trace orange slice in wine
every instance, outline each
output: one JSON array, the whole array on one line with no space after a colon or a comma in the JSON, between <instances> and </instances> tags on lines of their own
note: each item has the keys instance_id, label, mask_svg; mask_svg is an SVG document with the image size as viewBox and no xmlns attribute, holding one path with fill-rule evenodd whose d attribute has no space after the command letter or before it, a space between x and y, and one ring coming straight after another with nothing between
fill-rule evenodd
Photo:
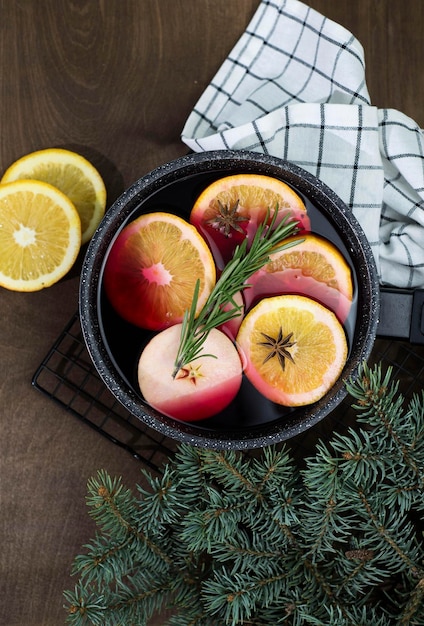
<instances>
[{"instance_id":1,"label":"orange slice in wine","mask_svg":"<svg viewBox=\"0 0 424 626\"><path fill-rule=\"evenodd\" d=\"M278 213L275 226L288 214L289 220L298 222L301 233L310 230L310 222L303 199L286 183L276 178L260 174L237 174L218 179L209 185L198 197L191 211L190 221L208 241L215 258L218 268L222 269L231 258L235 248L246 237L249 243L255 235L258 225L264 222L268 211L271 216L276 209Z\"/></svg>"},{"instance_id":2,"label":"orange slice in wine","mask_svg":"<svg viewBox=\"0 0 424 626\"><path fill-rule=\"evenodd\" d=\"M331 388L340 376L346 361L348 350L346 337L343 327L332 312L322 305L309 298L296 295L283 295L264 299L247 314L241 325L237 338L237 344L246 363L245 374L252 384L264 396L276 403L286 406L300 406L316 402Z\"/></svg>"},{"instance_id":3,"label":"orange slice in wine","mask_svg":"<svg viewBox=\"0 0 424 626\"><path fill-rule=\"evenodd\" d=\"M140 216L124 228L115 241L107 258L104 274L104 284L107 295L112 305L121 317L134 325L152 330L160 330L182 321L185 311L190 309L197 279L200 283L197 312L202 308L215 283L216 275L213 258L206 243L194 227L178 216L163 212L156 212Z\"/></svg>"},{"instance_id":4,"label":"orange slice in wine","mask_svg":"<svg viewBox=\"0 0 424 626\"><path fill-rule=\"evenodd\" d=\"M313 298L333 311L342 323L346 320L351 307L353 295L353 286L351 269L341 252L329 241L319 236L310 233L300 236L291 237L286 240L290 246L272 254L268 263L249 278L247 282L250 286L243 291L247 309L262 298L276 295L289 294L297 294Z\"/></svg>"}]
</instances>

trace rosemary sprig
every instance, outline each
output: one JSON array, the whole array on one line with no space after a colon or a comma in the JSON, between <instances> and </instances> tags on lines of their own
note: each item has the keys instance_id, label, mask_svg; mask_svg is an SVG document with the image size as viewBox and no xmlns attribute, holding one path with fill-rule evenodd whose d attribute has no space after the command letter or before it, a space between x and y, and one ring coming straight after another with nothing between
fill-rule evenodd
<instances>
[{"instance_id":1,"label":"rosemary sprig","mask_svg":"<svg viewBox=\"0 0 424 626\"><path fill-rule=\"evenodd\" d=\"M273 229L278 212L276 208L268 227L269 211L265 220L258 227L249 249L247 249L247 242L246 238L235 250L232 259L228 262L197 317L196 312L200 286L199 279L196 283L191 308L184 314L180 342L174 365L173 378L178 374L179 370L201 356L217 357L211 354L202 354L202 347L210 331L237 316L242 308L234 300L234 294L249 286L246 282L251 275L265 265L269 259L269 254L292 246L299 242L284 242L283 240L294 234L298 228L298 222L288 222L290 215L286 215L278 225ZM231 302L234 308L224 311L224 306Z\"/></svg>"}]
</instances>

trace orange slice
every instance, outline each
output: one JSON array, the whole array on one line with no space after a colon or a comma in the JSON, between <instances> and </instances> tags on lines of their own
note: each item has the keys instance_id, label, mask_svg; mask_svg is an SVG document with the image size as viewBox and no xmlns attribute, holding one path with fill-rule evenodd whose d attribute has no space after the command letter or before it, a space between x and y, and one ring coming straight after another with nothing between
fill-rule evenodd
<instances>
[{"instance_id":1,"label":"orange slice","mask_svg":"<svg viewBox=\"0 0 424 626\"><path fill-rule=\"evenodd\" d=\"M124 319L137 326L153 330L160 330L182 321L185 311L191 307L196 281L200 279L200 286L197 313L202 308L215 283L216 273L213 258L207 245L196 229L184 220L174 215L163 212L142 215L125 227L117 238L108 256L104 273L104 284L107 296L115 309Z\"/></svg>"},{"instance_id":2,"label":"orange slice","mask_svg":"<svg viewBox=\"0 0 424 626\"><path fill-rule=\"evenodd\" d=\"M264 299L247 314L241 325L237 338L242 357L246 360L245 374L252 384L266 397L276 403L287 406L299 406L313 403L322 398L340 376L347 358L348 351L346 337L342 326L334 314L325 307L311 299L296 295L284 295Z\"/></svg>"},{"instance_id":3,"label":"orange slice","mask_svg":"<svg viewBox=\"0 0 424 626\"><path fill-rule=\"evenodd\" d=\"M313 298L326 306L336 313L338 318L341 322L345 321L351 307L353 295L353 286L351 269L341 252L328 240L313 234L307 234L288 238L286 243L295 243L294 247L289 247L270 255L270 261L262 268L248 279L249 287L244 290L244 295L247 309L261 298L275 295L288 294L298 294Z\"/></svg>"},{"instance_id":4,"label":"orange slice","mask_svg":"<svg viewBox=\"0 0 424 626\"><path fill-rule=\"evenodd\" d=\"M53 284L65 275L72 266L78 255L81 243L81 230L80 219L72 202L60 191L47 183L23 180L0 185L0 285L14 291L36 291Z\"/></svg>"},{"instance_id":5,"label":"orange slice","mask_svg":"<svg viewBox=\"0 0 424 626\"><path fill-rule=\"evenodd\" d=\"M310 230L310 222L303 199L287 184L276 178L259 174L238 174L221 178L208 186L197 199L191 211L190 221L208 241L220 270L231 258L235 247L245 238L252 240L259 224L266 219L267 211L273 212L278 209L279 216L276 221L277 225L285 215L290 214L290 219L299 221L299 227L302 232Z\"/></svg>"},{"instance_id":6,"label":"orange slice","mask_svg":"<svg viewBox=\"0 0 424 626\"><path fill-rule=\"evenodd\" d=\"M46 182L56 187L66 195L74 204L80 216L82 236L82 243L86 243L92 236L104 214L106 203L106 191L104 183L98 171L87 159L76 153L68 150L52 148L29 153L16 161L7 169L2 178L1 183L24 179L33 179Z\"/></svg>"}]
</instances>

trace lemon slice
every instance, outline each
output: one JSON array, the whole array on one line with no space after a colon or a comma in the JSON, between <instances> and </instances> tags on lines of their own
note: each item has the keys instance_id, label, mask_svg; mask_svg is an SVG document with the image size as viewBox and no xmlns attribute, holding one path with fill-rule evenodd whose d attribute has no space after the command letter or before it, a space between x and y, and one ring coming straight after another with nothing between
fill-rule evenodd
<instances>
[{"instance_id":1,"label":"lemon slice","mask_svg":"<svg viewBox=\"0 0 424 626\"><path fill-rule=\"evenodd\" d=\"M36 291L54 284L67 273L77 258L81 244L81 225L78 213L73 203L58 189L46 183L32 180L24 180L0 185L0 285L14 291Z\"/></svg>"},{"instance_id":2,"label":"lemon slice","mask_svg":"<svg viewBox=\"0 0 424 626\"><path fill-rule=\"evenodd\" d=\"M51 148L30 153L22 157L13 163L5 172L0 182L3 183L15 181L19 179L32 179L48 183L56 187L66 195L74 204L80 216L82 236L81 240L83 244L89 241L104 215L106 203L106 189L102 178L96 168L87 160L79 154L65 149Z\"/></svg>"}]
</instances>

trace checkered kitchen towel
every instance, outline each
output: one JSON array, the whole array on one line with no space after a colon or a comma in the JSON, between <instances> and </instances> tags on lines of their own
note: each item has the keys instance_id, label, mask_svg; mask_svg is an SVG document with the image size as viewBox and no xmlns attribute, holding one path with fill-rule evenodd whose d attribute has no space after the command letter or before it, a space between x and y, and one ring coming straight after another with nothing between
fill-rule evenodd
<instances>
[{"instance_id":1,"label":"checkered kitchen towel","mask_svg":"<svg viewBox=\"0 0 424 626\"><path fill-rule=\"evenodd\" d=\"M365 80L363 48L350 32L297 0L262 0L251 22L192 111L182 131L182 140L194 151L233 149L254 150L293 162L318 177L334 190L351 209L361 224L374 252L381 283L402 287L424 287L424 134L415 122L400 112L371 106Z\"/></svg>"}]
</instances>

